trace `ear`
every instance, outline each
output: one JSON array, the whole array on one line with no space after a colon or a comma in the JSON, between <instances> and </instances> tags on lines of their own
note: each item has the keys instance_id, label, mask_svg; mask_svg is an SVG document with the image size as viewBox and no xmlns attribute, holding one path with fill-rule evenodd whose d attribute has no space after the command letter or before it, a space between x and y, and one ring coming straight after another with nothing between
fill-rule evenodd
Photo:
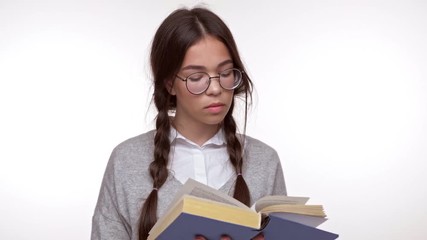
<instances>
[{"instance_id":1,"label":"ear","mask_svg":"<svg viewBox=\"0 0 427 240\"><path fill-rule=\"evenodd\" d=\"M177 95L176 94L174 87L174 81L172 80L168 80L166 83L166 88L169 93L169 94L173 95Z\"/></svg>"}]
</instances>

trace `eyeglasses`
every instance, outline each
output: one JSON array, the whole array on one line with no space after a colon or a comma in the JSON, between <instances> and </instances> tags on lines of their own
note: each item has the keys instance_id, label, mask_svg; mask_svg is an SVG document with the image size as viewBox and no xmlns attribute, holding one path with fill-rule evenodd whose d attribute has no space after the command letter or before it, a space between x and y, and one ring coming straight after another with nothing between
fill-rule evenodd
<instances>
[{"instance_id":1,"label":"eyeglasses","mask_svg":"<svg viewBox=\"0 0 427 240\"><path fill-rule=\"evenodd\" d=\"M238 87L242 80L242 71L235 68L231 68L218 73L218 76L211 77L208 73L204 72L197 72L191 74L185 78L183 78L177 75L175 76L179 79L186 82L186 87L189 92L193 94L198 95L203 93L209 88L212 78L219 78L219 83L221 87L227 90L232 90Z\"/></svg>"}]
</instances>

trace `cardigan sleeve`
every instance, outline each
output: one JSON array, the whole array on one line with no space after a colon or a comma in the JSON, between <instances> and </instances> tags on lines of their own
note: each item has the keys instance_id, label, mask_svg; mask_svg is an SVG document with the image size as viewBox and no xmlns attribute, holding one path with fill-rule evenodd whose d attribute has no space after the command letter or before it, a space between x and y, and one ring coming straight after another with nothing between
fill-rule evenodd
<instances>
[{"instance_id":1,"label":"cardigan sleeve","mask_svg":"<svg viewBox=\"0 0 427 240\"><path fill-rule=\"evenodd\" d=\"M99 195L94 214L92 218L92 225L91 240L127 240L131 239L131 228L120 212L118 206L118 196L116 191L118 184L116 181L116 169L115 165L117 162L117 156L115 151L113 150L104 175Z\"/></svg>"},{"instance_id":2,"label":"cardigan sleeve","mask_svg":"<svg viewBox=\"0 0 427 240\"><path fill-rule=\"evenodd\" d=\"M287 195L287 191L284 176L283 171L280 160L278 159L275 175L274 180L272 195Z\"/></svg>"}]
</instances>

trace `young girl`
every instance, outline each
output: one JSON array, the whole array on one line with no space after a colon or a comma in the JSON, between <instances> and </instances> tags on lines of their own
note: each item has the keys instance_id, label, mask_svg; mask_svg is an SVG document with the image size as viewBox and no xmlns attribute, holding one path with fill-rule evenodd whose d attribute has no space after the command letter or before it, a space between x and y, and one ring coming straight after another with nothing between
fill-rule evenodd
<instances>
[{"instance_id":1,"label":"young girl","mask_svg":"<svg viewBox=\"0 0 427 240\"><path fill-rule=\"evenodd\" d=\"M260 141L248 136L237 134L233 112L236 97L243 96L245 103L245 121L246 123L247 100L251 98L252 83L246 73L230 30L218 16L203 7L192 9L179 9L170 14L159 27L153 40L150 58L154 82L154 94L153 99L158 112L156 119L156 129L130 139L118 145L113 151L106 169L93 219L92 230L92 239L106 239L119 240L126 239L141 240L146 239L150 230L158 218L163 215L175 194L187 179L191 178L227 193L249 206L263 196L275 194L287 194L280 161L276 151ZM201 232L195 239L203 239Z\"/></svg>"}]
</instances>

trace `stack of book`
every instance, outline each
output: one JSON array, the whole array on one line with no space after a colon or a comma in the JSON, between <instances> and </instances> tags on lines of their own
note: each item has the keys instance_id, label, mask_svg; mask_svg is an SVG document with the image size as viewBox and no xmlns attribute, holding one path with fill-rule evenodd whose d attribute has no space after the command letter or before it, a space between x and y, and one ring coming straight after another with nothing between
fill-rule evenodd
<instances>
[{"instance_id":1,"label":"stack of book","mask_svg":"<svg viewBox=\"0 0 427 240\"><path fill-rule=\"evenodd\" d=\"M228 195L194 180L189 179L178 193L168 210L157 222L150 231L148 240L193 239L197 235L202 235L209 239L220 239L221 235L226 234L235 240L249 240L262 233L266 240L281 240L285 239L296 240L333 240L339 238L337 234L316 228L327 219L322 205L307 205L308 197L276 196L267 196L260 199L250 208Z\"/></svg>"}]
</instances>

